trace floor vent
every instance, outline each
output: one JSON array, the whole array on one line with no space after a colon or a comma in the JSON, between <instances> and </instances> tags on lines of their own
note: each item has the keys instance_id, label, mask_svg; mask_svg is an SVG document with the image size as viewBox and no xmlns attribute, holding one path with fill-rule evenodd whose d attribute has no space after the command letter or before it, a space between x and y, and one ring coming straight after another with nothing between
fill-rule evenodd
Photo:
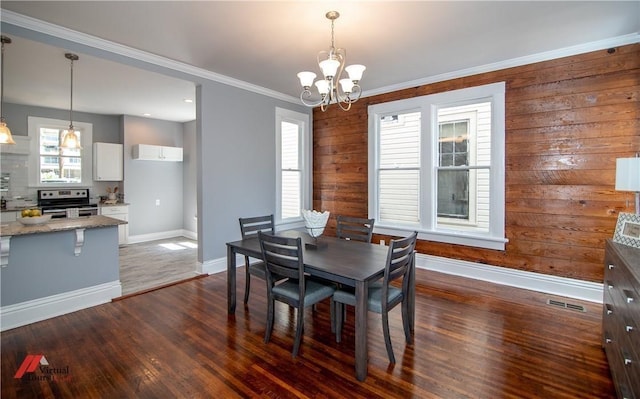
<instances>
[{"instance_id":1,"label":"floor vent","mask_svg":"<svg viewBox=\"0 0 640 399\"><path fill-rule=\"evenodd\" d=\"M576 311L585 312L586 312L586 310L584 306L564 302L556 300L548 299L546 304L550 305L567 309Z\"/></svg>"}]
</instances>

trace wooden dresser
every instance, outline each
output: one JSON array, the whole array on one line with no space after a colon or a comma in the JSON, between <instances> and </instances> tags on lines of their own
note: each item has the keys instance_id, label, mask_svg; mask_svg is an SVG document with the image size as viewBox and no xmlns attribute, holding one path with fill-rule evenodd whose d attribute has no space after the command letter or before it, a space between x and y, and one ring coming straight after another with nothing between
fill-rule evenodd
<instances>
[{"instance_id":1,"label":"wooden dresser","mask_svg":"<svg viewBox=\"0 0 640 399\"><path fill-rule=\"evenodd\" d=\"M605 350L616 389L619 398L640 399L640 250L632 247L616 243L608 239L605 252L605 261L603 311L603 346Z\"/></svg>"}]
</instances>

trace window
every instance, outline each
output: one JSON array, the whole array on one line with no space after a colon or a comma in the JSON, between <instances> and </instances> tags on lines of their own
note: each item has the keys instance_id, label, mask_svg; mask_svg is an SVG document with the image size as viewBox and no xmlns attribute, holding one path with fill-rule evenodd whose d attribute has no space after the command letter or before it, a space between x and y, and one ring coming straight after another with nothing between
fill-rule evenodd
<instances>
[{"instance_id":1,"label":"window","mask_svg":"<svg viewBox=\"0 0 640 399\"><path fill-rule=\"evenodd\" d=\"M276 189L276 223L280 225L302 221L301 209L311 208L310 193L310 150L309 115L283 109L277 107L276 112L276 158L277 166Z\"/></svg>"},{"instance_id":2,"label":"window","mask_svg":"<svg viewBox=\"0 0 640 399\"><path fill-rule=\"evenodd\" d=\"M417 230L421 239L502 250L506 241L504 237L504 82L369 106L369 167L370 217L376 218L376 231L385 234L402 235L409 231Z\"/></svg>"},{"instance_id":3,"label":"window","mask_svg":"<svg viewBox=\"0 0 640 399\"><path fill-rule=\"evenodd\" d=\"M38 155L30 157L29 182L30 186L61 186L70 187L82 185L86 186L92 183L91 171L92 163L92 125L87 123L74 123L82 148L81 150L75 149L60 149L63 131L68 128L68 121L33 117L28 117L28 124L29 135L31 139L31 153Z\"/></svg>"}]
</instances>

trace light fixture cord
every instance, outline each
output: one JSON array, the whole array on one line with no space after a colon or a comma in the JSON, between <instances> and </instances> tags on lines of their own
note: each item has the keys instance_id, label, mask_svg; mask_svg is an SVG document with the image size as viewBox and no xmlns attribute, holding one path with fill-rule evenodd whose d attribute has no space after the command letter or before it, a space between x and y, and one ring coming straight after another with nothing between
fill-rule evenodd
<instances>
[{"instance_id":1,"label":"light fixture cord","mask_svg":"<svg viewBox=\"0 0 640 399\"><path fill-rule=\"evenodd\" d=\"M72 116L73 106L73 67L74 61L72 57L71 62L71 69L70 67L71 73L70 71L71 82L70 86L71 90L70 97L70 130L73 130Z\"/></svg>"},{"instance_id":2,"label":"light fixture cord","mask_svg":"<svg viewBox=\"0 0 640 399\"><path fill-rule=\"evenodd\" d=\"M4 94L3 96L4 90L4 58L5 46L5 42L6 41L2 40L1 49L1 51L0 55L2 58L0 62L0 114L0 118L4 119L3 118L2 111L3 102Z\"/></svg>"},{"instance_id":3,"label":"light fixture cord","mask_svg":"<svg viewBox=\"0 0 640 399\"><path fill-rule=\"evenodd\" d=\"M331 22L331 51L333 54L334 47L335 49L334 40L334 27L335 19L332 19Z\"/></svg>"}]
</instances>

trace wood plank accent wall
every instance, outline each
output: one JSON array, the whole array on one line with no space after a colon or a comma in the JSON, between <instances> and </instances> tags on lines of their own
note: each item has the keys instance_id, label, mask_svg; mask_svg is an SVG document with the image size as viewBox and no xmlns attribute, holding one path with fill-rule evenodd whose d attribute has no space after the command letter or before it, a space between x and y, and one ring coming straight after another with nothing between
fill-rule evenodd
<instances>
[{"instance_id":1,"label":"wood plank accent wall","mask_svg":"<svg viewBox=\"0 0 640 399\"><path fill-rule=\"evenodd\" d=\"M366 218L368 210L368 105L504 81L506 86L506 235L509 241L504 252L421 240L416 248L421 253L594 282L603 281L604 240L613 236L618 212L634 212L634 194L615 191L615 159L640 153L640 43L435 83L360 99L347 113L334 106L324 113L316 108L313 113L313 205L315 210L329 210L332 214L326 230L328 235L335 234L335 216L341 214ZM377 235L373 242L391 238Z\"/></svg>"}]
</instances>

